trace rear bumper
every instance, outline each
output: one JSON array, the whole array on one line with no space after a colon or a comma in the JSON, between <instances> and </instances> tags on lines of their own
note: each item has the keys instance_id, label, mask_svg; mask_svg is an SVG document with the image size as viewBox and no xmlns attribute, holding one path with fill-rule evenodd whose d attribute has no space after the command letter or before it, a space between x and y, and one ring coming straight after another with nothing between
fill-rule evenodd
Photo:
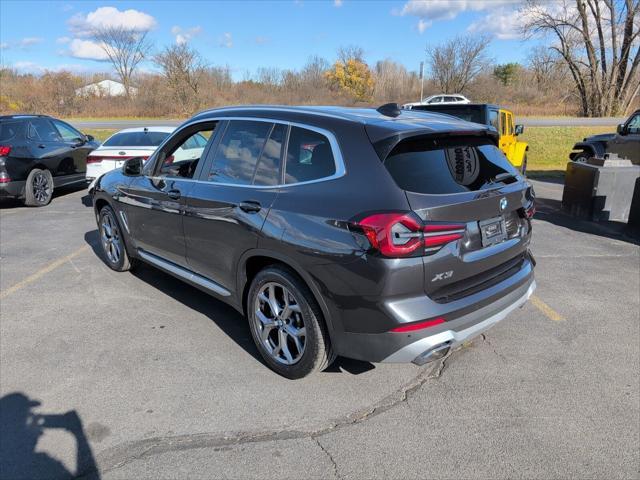
<instances>
[{"instance_id":1,"label":"rear bumper","mask_svg":"<svg viewBox=\"0 0 640 480\"><path fill-rule=\"evenodd\" d=\"M13 181L6 183L0 183L0 198L20 198L24 196L26 181Z\"/></svg>"},{"instance_id":2,"label":"rear bumper","mask_svg":"<svg viewBox=\"0 0 640 480\"><path fill-rule=\"evenodd\" d=\"M536 288L536 282L532 281L523 295L513 300L513 294L509 296L507 305L480 322L472 324L468 327L458 331L451 329L421 339L408 344L381 361L390 363L404 363L411 362L421 365L433 359L433 354L441 354L481 334L505 318L514 310L524 305ZM485 312L477 311L455 321L476 320L484 317Z\"/></svg>"}]
</instances>

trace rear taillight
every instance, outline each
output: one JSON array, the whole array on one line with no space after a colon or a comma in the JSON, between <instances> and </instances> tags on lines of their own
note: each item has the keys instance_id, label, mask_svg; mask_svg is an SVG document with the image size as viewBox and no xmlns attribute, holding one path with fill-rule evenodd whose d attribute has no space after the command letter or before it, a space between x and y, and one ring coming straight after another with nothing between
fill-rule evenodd
<instances>
[{"instance_id":1,"label":"rear taillight","mask_svg":"<svg viewBox=\"0 0 640 480\"><path fill-rule=\"evenodd\" d=\"M445 318L437 318L431 320L423 321L399 326L390 330L392 332L402 333L403 332L409 332L423 329L427 328L441 324L445 322Z\"/></svg>"},{"instance_id":2,"label":"rear taillight","mask_svg":"<svg viewBox=\"0 0 640 480\"><path fill-rule=\"evenodd\" d=\"M11 178L9 177L8 173L4 171L0 171L0 183L7 183L11 182Z\"/></svg>"},{"instance_id":3,"label":"rear taillight","mask_svg":"<svg viewBox=\"0 0 640 480\"><path fill-rule=\"evenodd\" d=\"M12 147L7 145L0 145L0 156L7 156L10 154Z\"/></svg>"},{"instance_id":4,"label":"rear taillight","mask_svg":"<svg viewBox=\"0 0 640 480\"><path fill-rule=\"evenodd\" d=\"M384 256L394 258L415 256L434 253L442 248L447 243L460 239L464 236L465 224L438 222L423 223L414 213L380 213L367 216L354 224L368 239L372 249L377 251Z\"/></svg>"}]
</instances>

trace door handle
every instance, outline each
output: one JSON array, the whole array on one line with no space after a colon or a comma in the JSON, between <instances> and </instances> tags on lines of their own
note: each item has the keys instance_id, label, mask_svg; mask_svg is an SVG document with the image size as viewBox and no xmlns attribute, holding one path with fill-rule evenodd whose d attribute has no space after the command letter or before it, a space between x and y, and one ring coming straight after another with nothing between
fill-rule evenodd
<instances>
[{"instance_id":1,"label":"door handle","mask_svg":"<svg viewBox=\"0 0 640 480\"><path fill-rule=\"evenodd\" d=\"M259 202L253 201L244 201L239 203L239 208L242 210L248 213L256 213L260 211L261 210L261 206Z\"/></svg>"},{"instance_id":2,"label":"door handle","mask_svg":"<svg viewBox=\"0 0 640 480\"><path fill-rule=\"evenodd\" d=\"M167 191L167 196L172 199L176 200L180 198L181 197L181 193L180 190L176 189L172 189Z\"/></svg>"},{"instance_id":3,"label":"door handle","mask_svg":"<svg viewBox=\"0 0 640 480\"><path fill-rule=\"evenodd\" d=\"M38 147L39 148L43 149L46 148L46 145L42 144L39 144Z\"/></svg>"}]
</instances>

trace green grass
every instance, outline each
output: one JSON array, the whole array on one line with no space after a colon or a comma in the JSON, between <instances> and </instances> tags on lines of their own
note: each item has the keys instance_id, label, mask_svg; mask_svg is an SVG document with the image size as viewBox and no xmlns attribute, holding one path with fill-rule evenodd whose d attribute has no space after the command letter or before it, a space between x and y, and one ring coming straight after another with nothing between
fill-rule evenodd
<instances>
[{"instance_id":1,"label":"green grass","mask_svg":"<svg viewBox=\"0 0 640 480\"><path fill-rule=\"evenodd\" d=\"M114 129L82 129L82 133L86 135L91 135L99 141L102 142L114 133L118 131Z\"/></svg>"},{"instance_id":2,"label":"green grass","mask_svg":"<svg viewBox=\"0 0 640 480\"><path fill-rule=\"evenodd\" d=\"M529 143L527 172L534 175L538 172L542 173L556 171L564 172L569 159L568 155L572 150L573 145L587 136L614 131L613 127L526 127L524 132L518 139Z\"/></svg>"}]
</instances>

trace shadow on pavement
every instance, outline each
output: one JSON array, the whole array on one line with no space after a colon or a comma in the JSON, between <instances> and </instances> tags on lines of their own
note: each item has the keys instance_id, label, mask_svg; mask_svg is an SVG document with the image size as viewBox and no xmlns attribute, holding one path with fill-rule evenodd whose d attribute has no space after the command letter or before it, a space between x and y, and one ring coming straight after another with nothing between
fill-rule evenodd
<instances>
[{"instance_id":1,"label":"shadow on pavement","mask_svg":"<svg viewBox=\"0 0 640 480\"><path fill-rule=\"evenodd\" d=\"M172 276L143 262L139 262L131 272L134 276L186 306L206 316L211 320L235 342L254 358L266 366L255 345L246 318L234 309L223 302L200 290L187 284ZM324 371L331 373L348 373L356 375L372 370L376 367L370 363L338 357L332 365ZM85 233L85 242L90 245L94 253L102 260L102 254L97 230Z\"/></svg>"},{"instance_id":2,"label":"shadow on pavement","mask_svg":"<svg viewBox=\"0 0 640 480\"><path fill-rule=\"evenodd\" d=\"M640 245L640 238L634 238L625 223L612 221L600 222L595 222L572 216L562 210L561 202L558 200L537 197L536 202L537 209L534 219L545 221L572 230L590 234L623 241L636 245Z\"/></svg>"},{"instance_id":3,"label":"shadow on pavement","mask_svg":"<svg viewBox=\"0 0 640 480\"><path fill-rule=\"evenodd\" d=\"M0 199L0 210L5 209L11 209L22 208L26 209L33 208L49 208L56 200L58 198L86 189L86 185L82 183L78 185L64 186L55 188L53 194L51 203L49 205L42 207L29 207L25 206L22 200L11 198L4 198Z\"/></svg>"},{"instance_id":4,"label":"shadow on pavement","mask_svg":"<svg viewBox=\"0 0 640 480\"><path fill-rule=\"evenodd\" d=\"M0 399L0 473L2 478L29 479L43 478L52 479L70 479L83 475L94 480L100 478L92 451L81 420L76 411L72 410L62 414L46 414L34 413L33 408L40 406L40 402L32 399L20 392L15 392L6 395ZM63 430L72 435L76 444L76 465L75 472L69 471L62 462L43 452L35 450L39 439L49 429Z\"/></svg>"},{"instance_id":5,"label":"shadow on pavement","mask_svg":"<svg viewBox=\"0 0 640 480\"><path fill-rule=\"evenodd\" d=\"M564 183L564 176L565 172L562 170L528 170L526 173L527 178L541 182L548 183L563 185Z\"/></svg>"}]
</instances>

